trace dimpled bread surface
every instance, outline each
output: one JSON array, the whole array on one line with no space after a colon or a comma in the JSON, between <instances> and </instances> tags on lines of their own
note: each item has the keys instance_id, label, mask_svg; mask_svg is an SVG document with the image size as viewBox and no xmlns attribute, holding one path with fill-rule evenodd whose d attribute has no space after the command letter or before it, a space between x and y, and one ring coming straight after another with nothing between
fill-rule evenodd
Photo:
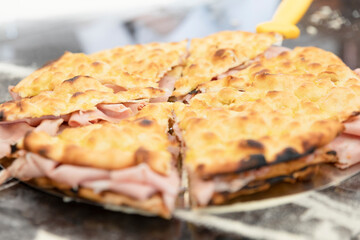
<instances>
[{"instance_id":1,"label":"dimpled bread surface","mask_svg":"<svg viewBox=\"0 0 360 240\"><path fill-rule=\"evenodd\" d=\"M214 77L230 69L238 66L262 53L273 44L281 41L281 37L274 33L257 34L238 31L224 31L202 38L196 38L191 40L189 56L186 60L185 66L182 77L175 84L174 96L181 96L185 95L196 88L200 84L210 81Z\"/></svg>"},{"instance_id":2,"label":"dimpled bread surface","mask_svg":"<svg viewBox=\"0 0 360 240\"><path fill-rule=\"evenodd\" d=\"M62 82L51 91L44 91L33 97L29 98L23 98L19 100L7 102L0 105L1 121L9 121L18 120L26 118L35 118L45 116L59 116L74 112L79 110L83 111L94 110L99 103L121 103L126 102L149 101L150 98L162 96L165 92L161 89L149 87L145 88L133 88L126 91L120 91L115 93L113 89L105 86L96 79L91 77L83 76L78 76Z\"/></svg>"},{"instance_id":3,"label":"dimpled bread surface","mask_svg":"<svg viewBox=\"0 0 360 240\"><path fill-rule=\"evenodd\" d=\"M126 46L103 51L89 55L81 53L75 53L67 52L57 60L52 62L37 70L17 84L12 90L21 97L28 97L35 96L44 91L51 91L62 82L79 75L88 76L95 78L103 84L112 84L120 86L127 89L137 87L158 87L159 80L173 67L181 63L186 54L186 41L172 43L151 43L147 44Z\"/></svg>"},{"instance_id":4,"label":"dimpled bread surface","mask_svg":"<svg viewBox=\"0 0 360 240\"><path fill-rule=\"evenodd\" d=\"M127 168L142 163L146 163L155 171L164 175L168 175L172 162L172 157L168 149L173 143L169 140L167 135L168 127L168 120L172 115L172 103L161 103L155 105L151 104L144 107L143 111L131 118L124 120L117 124L104 123L75 128L67 128L56 136L51 136L44 132L32 132L26 135L20 147L28 151L36 153L42 156L64 164L70 164L111 170ZM146 113L151 111L151 117Z\"/></svg>"},{"instance_id":5,"label":"dimpled bread surface","mask_svg":"<svg viewBox=\"0 0 360 240\"><path fill-rule=\"evenodd\" d=\"M218 92L225 87L230 87L242 91L246 91L250 95L264 97L270 91L288 92L296 100L301 102L301 109L306 105L304 114L310 114L313 112L329 118L336 118L341 121L346 120L352 114L356 114L360 107L360 78L337 57L334 54L315 47L298 47L291 51L285 52L274 58L269 59L262 57L247 68L232 75L219 80L206 83L198 88L203 92Z\"/></svg>"}]
</instances>

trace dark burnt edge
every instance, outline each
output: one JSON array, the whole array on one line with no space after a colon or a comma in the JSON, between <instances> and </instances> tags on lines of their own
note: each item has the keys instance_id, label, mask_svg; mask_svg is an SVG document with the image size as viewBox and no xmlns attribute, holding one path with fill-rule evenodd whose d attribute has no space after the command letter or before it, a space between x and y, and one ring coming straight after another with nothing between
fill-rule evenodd
<instances>
[{"instance_id":1,"label":"dark burnt edge","mask_svg":"<svg viewBox=\"0 0 360 240\"><path fill-rule=\"evenodd\" d=\"M16 151L20 149L18 148L16 142L15 144L11 144L10 146L11 150L11 154L14 154L16 152L18 152Z\"/></svg>"},{"instance_id":2,"label":"dark burnt edge","mask_svg":"<svg viewBox=\"0 0 360 240\"><path fill-rule=\"evenodd\" d=\"M262 154L252 154L247 157L240 160L238 169L230 172L214 174L206 175L205 175L201 178L205 180L211 179L218 176L225 176L231 174L236 174L241 173L246 171L258 169L265 166L270 166L275 165L279 163L289 162L293 160L296 160L311 154L315 151L316 147L311 147L311 148L307 150L303 153L298 153L295 149L291 148L285 148L282 153L281 151L276 157L275 161L268 163L265 158L266 157Z\"/></svg>"},{"instance_id":3,"label":"dark burnt edge","mask_svg":"<svg viewBox=\"0 0 360 240\"><path fill-rule=\"evenodd\" d=\"M312 167L318 166L324 163L318 163L316 164L312 164L299 169L292 172L288 175L282 175L267 179L266 179L262 181L263 183L267 183L271 185L281 182L287 179L292 180L297 180L297 178L293 175L296 173L301 172L308 169ZM260 180L259 182L260 184L259 184L252 186L245 186L244 189L249 189L256 188L262 185ZM314 172L315 171L312 171L312 175Z\"/></svg>"},{"instance_id":4,"label":"dark burnt edge","mask_svg":"<svg viewBox=\"0 0 360 240\"><path fill-rule=\"evenodd\" d=\"M250 148L262 150L264 149L264 145L260 142L252 139L247 139L246 142L246 146Z\"/></svg>"},{"instance_id":5,"label":"dark burnt edge","mask_svg":"<svg viewBox=\"0 0 360 240\"><path fill-rule=\"evenodd\" d=\"M79 75L75 76L62 82L61 84L64 83L71 83L71 84L75 82L75 81L81 77L87 78L91 78L91 76L85 75Z\"/></svg>"},{"instance_id":6,"label":"dark burnt edge","mask_svg":"<svg viewBox=\"0 0 360 240\"><path fill-rule=\"evenodd\" d=\"M297 159L301 158L314 152L315 151L315 147L311 147L303 153L298 153L294 148L288 147L289 148L285 148L283 152L278 154L275 161L271 164L270 165L276 164L277 163L286 162L290 160Z\"/></svg>"},{"instance_id":7,"label":"dark burnt edge","mask_svg":"<svg viewBox=\"0 0 360 240\"><path fill-rule=\"evenodd\" d=\"M326 154L336 156L337 154L337 152L333 150L329 150L331 151L327 151Z\"/></svg>"}]
</instances>

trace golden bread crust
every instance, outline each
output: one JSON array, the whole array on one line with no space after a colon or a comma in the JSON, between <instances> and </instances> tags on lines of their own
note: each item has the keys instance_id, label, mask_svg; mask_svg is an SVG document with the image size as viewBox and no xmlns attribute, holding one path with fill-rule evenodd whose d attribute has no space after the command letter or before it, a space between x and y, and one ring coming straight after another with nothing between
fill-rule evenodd
<instances>
[{"instance_id":1,"label":"golden bread crust","mask_svg":"<svg viewBox=\"0 0 360 240\"><path fill-rule=\"evenodd\" d=\"M207 88L205 93L201 93L192 98L188 107L177 103L175 110L187 147L185 154L185 163L194 171L202 177L226 172L241 171L266 165L296 159L332 141L343 129L342 122L360 111L360 78L349 69L341 60L331 53L312 47L307 48L297 48L292 51L283 53L272 59L260 58L260 62L238 72L233 76L214 81L213 88ZM225 83L227 87L221 86Z\"/></svg>"},{"instance_id":2,"label":"golden bread crust","mask_svg":"<svg viewBox=\"0 0 360 240\"><path fill-rule=\"evenodd\" d=\"M154 107L152 103L137 116L130 119L124 120L117 124L103 123L105 124L95 124L83 127L66 129L58 135L53 137L44 132L32 132L26 135L22 143L19 147L55 161L68 164L85 166L103 169L121 169L136 165L145 162L155 171L164 175L168 175L172 164L172 157L168 149L173 143L168 139L167 130L168 132L167 122L171 115L171 104L159 104ZM158 112L157 116L146 117L147 108L154 109Z\"/></svg>"},{"instance_id":3,"label":"golden bread crust","mask_svg":"<svg viewBox=\"0 0 360 240\"><path fill-rule=\"evenodd\" d=\"M150 98L161 96L165 94L164 90L150 87L146 88L134 88L124 91L114 92L112 88L107 87L101 84L97 79L86 76L78 76L64 81L55 87L53 91L47 91L39 93L37 96L4 103L0 105L1 121L9 121L18 120L26 118L35 118L45 116L59 116L81 110L81 111L94 110L97 104L104 103L118 103L144 101L149 101Z\"/></svg>"},{"instance_id":4,"label":"golden bread crust","mask_svg":"<svg viewBox=\"0 0 360 240\"><path fill-rule=\"evenodd\" d=\"M209 81L214 77L225 72L234 67L238 66L262 53L273 44L279 41L279 36L274 33L256 34L247 32L235 31L224 31L202 38L196 38L191 40L189 56L186 60L182 78L177 81L175 85L175 90L173 94L176 97L184 95L195 89L198 85Z\"/></svg>"},{"instance_id":5,"label":"golden bread crust","mask_svg":"<svg viewBox=\"0 0 360 240\"><path fill-rule=\"evenodd\" d=\"M315 47L296 47L295 49L282 53L276 57L268 58L263 55L260 56L245 68L231 74L232 78L230 77L205 83L199 86L199 89L203 91L215 91L220 88L231 86L240 89L243 87L251 86L252 82L256 81L257 77L267 74L284 74L296 76L300 76L304 75L313 80L330 78L333 82L342 84L353 78L358 79L359 77L349 68L342 62L342 60L332 53Z\"/></svg>"},{"instance_id":6,"label":"golden bread crust","mask_svg":"<svg viewBox=\"0 0 360 240\"><path fill-rule=\"evenodd\" d=\"M208 82L198 87L203 92L218 92L227 87L231 87L246 92L250 95L261 95L254 99L263 97L270 91L285 91L292 95L302 102L311 105L319 111L326 117L331 118L337 118L341 121L345 120L351 115L358 111L360 104L360 77L349 68L336 56L332 53L313 47L298 47L291 51L282 53L278 56L270 59L263 57L248 67L232 75L219 80Z\"/></svg>"},{"instance_id":7,"label":"golden bread crust","mask_svg":"<svg viewBox=\"0 0 360 240\"><path fill-rule=\"evenodd\" d=\"M249 102L248 108L235 111L221 107L210 107L202 102L192 105L195 101L191 102L190 106L178 103L175 104L175 113L184 140L186 144L184 162L189 169L204 178L215 175L247 170L291 160L307 155L315 149L323 146L335 138L343 129L342 124L337 120L308 116L301 113L294 114L291 108L286 108L282 111L275 103L272 109L273 97L256 101ZM215 97L216 101L220 101L222 97Z\"/></svg>"},{"instance_id":8,"label":"golden bread crust","mask_svg":"<svg viewBox=\"0 0 360 240\"><path fill-rule=\"evenodd\" d=\"M89 76L95 78L103 84L114 84L123 87L127 89L137 87L151 87L156 88L160 79L173 67L182 63L186 52L186 47L187 41L169 43L153 43L141 45L127 46L103 51L89 55L81 53L73 53L67 52L57 60L50 63L39 69L24 79L11 90L23 97L28 97L35 96L44 91L51 91L63 81L79 75Z\"/></svg>"}]
</instances>

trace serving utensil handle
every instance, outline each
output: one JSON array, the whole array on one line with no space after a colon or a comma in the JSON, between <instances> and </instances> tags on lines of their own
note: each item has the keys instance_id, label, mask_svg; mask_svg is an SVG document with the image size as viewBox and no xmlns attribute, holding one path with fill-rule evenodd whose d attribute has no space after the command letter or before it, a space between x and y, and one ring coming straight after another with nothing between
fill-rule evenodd
<instances>
[{"instance_id":1,"label":"serving utensil handle","mask_svg":"<svg viewBox=\"0 0 360 240\"><path fill-rule=\"evenodd\" d=\"M283 0L278 7L271 21L263 23L257 25L256 30L258 33L267 32L276 32L282 35L286 38L290 39L291 38L297 38L300 34L300 30L296 25L304 15L311 4L313 0Z\"/></svg>"}]
</instances>

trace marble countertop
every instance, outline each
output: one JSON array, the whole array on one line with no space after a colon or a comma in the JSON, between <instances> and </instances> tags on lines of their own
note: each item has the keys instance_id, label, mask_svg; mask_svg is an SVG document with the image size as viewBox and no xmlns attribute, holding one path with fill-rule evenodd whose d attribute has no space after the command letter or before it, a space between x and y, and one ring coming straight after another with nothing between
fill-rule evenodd
<instances>
[{"instance_id":1,"label":"marble countertop","mask_svg":"<svg viewBox=\"0 0 360 240\"><path fill-rule=\"evenodd\" d=\"M94 206L73 202L65 202L61 199L33 189L21 183L0 189L0 239L14 240L21 239L143 239L332 239L360 239L360 173L336 186L296 197L289 203L261 210L211 215L193 214L180 210L175 213L175 217L171 220L133 215L110 211ZM82 51L87 53L124 44L179 40L188 37L199 37L225 29L234 29L250 30L255 28L256 23L269 19L279 1L260 0L264 5L262 12L257 12L259 2L249 0L239 1L207 1L192 6L160 8L130 19L121 17L121 10L118 16L81 19L60 19L43 22L19 21L0 23L0 101L10 100L7 90L8 85L15 84L35 68L62 55L65 50L76 52ZM360 2L356 0L316 0L300 23L302 34L298 40L285 40L284 45L290 47L312 45L334 52L352 68L360 65Z\"/></svg>"}]
</instances>

